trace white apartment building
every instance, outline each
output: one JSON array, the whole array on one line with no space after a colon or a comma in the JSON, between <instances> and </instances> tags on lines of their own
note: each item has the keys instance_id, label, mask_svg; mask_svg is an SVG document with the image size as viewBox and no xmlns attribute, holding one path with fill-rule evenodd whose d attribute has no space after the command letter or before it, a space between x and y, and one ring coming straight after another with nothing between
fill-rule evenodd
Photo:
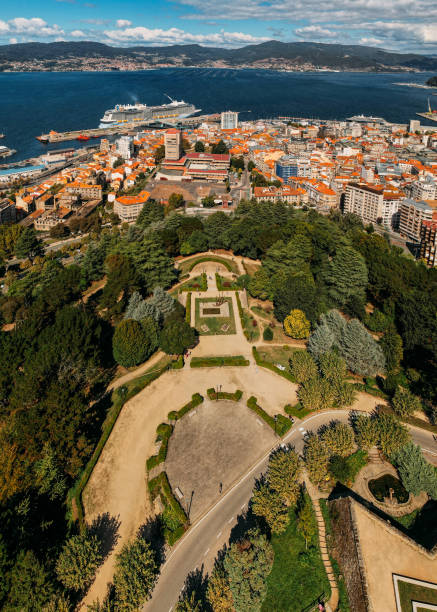
<instances>
[{"instance_id":1,"label":"white apartment building","mask_svg":"<svg viewBox=\"0 0 437 612\"><path fill-rule=\"evenodd\" d=\"M137 196L119 196L115 198L113 211L119 217L122 222L132 222L136 220L150 196L150 193L146 191L141 191Z\"/></svg>"},{"instance_id":2,"label":"white apartment building","mask_svg":"<svg viewBox=\"0 0 437 612\"><path fill-rule=\"evenodd\" d=\"M123 136L116 140L116 149L118 154L125 160L131 159L134 149L133 140L131 136Z\"/></svg>"},{"instance_id":3,"label":"white apartment building","mask_svg":"<svg viewBox=\"0 0 437 612\"><path fill-rule=\"evenodd\" d=\"M411 199L406 199L401 203L400 212L400 226L399 230L401 235L414 242L420 242L420 234L422 221L433 221L433 214L437 215L437 200L424 200L417 202Z\"/></svg>"},{"instance_id":4,"label":"white apartment building","mask_svg":"<svg viewBox=\"0 0 437 612\"><path fill-rule=\"evenodd\" d=\"M232 130L237 129L238 125L238 112L229 111L221 112L221 130Z\"/></svg>"},{"instance_id":5,"label":"white apartment building","mask_svg":"<svg viewBox=\"0 0 437 612\"><path fill-rule=\"evenodd\" d=\"M344 213L353 213L357 215L362 219L364 223L376 223L378 219L383 219L383 191L381 187L374 187L360 183L352 183L347 186L345 194L344 209Z\"/></svg>"},{"instance_id":6,"label":"white apartment building","mask_svg":"<svg viewBox=\"0 0 437 612\"><path fill-rule=\"evenodd\" d=\"M411 198L418 201L421 200L432 200L436 199L437 191L437 186L435 181L430 177L426 177L425 179L421 179L414 182L411 185L410 194L411 192Z\"/></svg>"}]
</instances>

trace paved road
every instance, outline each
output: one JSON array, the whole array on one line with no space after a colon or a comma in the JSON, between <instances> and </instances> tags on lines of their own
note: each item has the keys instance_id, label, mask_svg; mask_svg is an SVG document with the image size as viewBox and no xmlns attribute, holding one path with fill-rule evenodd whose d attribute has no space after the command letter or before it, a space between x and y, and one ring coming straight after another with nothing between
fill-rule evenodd
<instances>
[{"instance_id":1,"label":"paved road","mask_svg":"<svg viewBox=\"0 0 437 612\"><path fill-rule=\"evenodd\" d=\"M152 598L143 609L148 612L166 612L172 610L177 601L188 574L197 568L210 571L217 553L228 540L231 529L236 523L237 517L244 512L250 499L255 479L267 469L269 452L261 458L257 463L234 487L227 491L218 503L214 506L188 531L186 535L173 550L163 567ZM283 441L294 445L297 452L303 452L304 436L307 431L316 430L333 419L343 422L348 422L349 412L337 410L314 415L295 424ZM423 450L437 457L437 445L431 433L417 428L411 428L412 440L421 446Z\"/></svg>"}]
</instances>

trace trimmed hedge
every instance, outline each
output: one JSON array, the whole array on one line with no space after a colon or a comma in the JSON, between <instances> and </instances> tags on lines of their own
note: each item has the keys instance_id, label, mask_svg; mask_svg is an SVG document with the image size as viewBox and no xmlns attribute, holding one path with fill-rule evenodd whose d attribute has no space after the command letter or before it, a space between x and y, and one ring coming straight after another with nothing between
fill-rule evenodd
<instances>
[{"instance_id":1,"label":"trimmed hedge","mask_svg":"<svg viewBox=\"0 0 437 612\"><path fill-rule=\"evenodd\" d=\"M186 305L185 318L186 322L191 325L191 291L187 293L187 298Z\"/></svg>"},{"instance_id":2,"label":"trimmed hedge","mask_svg":"<svg viewBox=\"0 0 437 612\"><path fill-rule=\"evenodd\" d=\"M79 526L81 531L85 529L84 512L81 499L82 493L86 485L109 437L121 411L126 402L162 375L167 370L173 369L173 361L159 370L143 375L138 378L138 383L129 392L126 384L112 391L112 397L113 411L110 419L104 428L102 434L92 455L84 469L74 485L69 491L67 497L67 504L70 508L71 517L74 517L74 510L76 510Z\"/></svg>"},{"instance_id":3,"label":"trimmed hedge","mask_svg":"<svg viewBox=\"0 0 437 612\"><path fill-rule=\"evenodd\" d=\"M251 313L247 309L246 313L242 307L238 290L235 294L241 323L245 337L250 342L256 341L258 339L260 332L259 326L251 327L251 321L256 323L256 319L252 317Z\"/></svg>"},{"instance_id":4,"label":"trimmed hedge","mask_svg":"<svg viewBox=\"0 0 437 612\"><path fill-rule=\"evenodd\" d=\"M289 404L288 404L284 407L284 411L288 414L297 418L301 419L303 418L312 412L310 409L304 408L299 402L293 406Z\"/></svg>"},{"instance_id":5,"label":"trimmed hedge","mask_svg":"<svg viewBox=\"0 0 437 612\"><path fill-rule=\"evenodd\" d=\"M297 383L296 379L291 372L282 371L273 364L262 359L259 354L255 346L253 346L252 349L253 355L255 359L257 365L268 369L288 380L293 383Z\"/></svg>"},{"instance_id":6,"label":"trimmed hedge","mask_svg":"<svg viewBox=\"0 0 437 612\"><path fill-rule=\"evenodd\" d=\"M172 362L172 369L182 369L184 366L184 360L183 355L179 355L177 359L176 360Z\"/></svg>"},{"instance_id":7,"label":"trimmed hedge","mask_svg":"<svg viewBox=\"0 0 437 612\"><path fill-rule=\"evenodd\" d=\"M213 256L207 257L209 256L205 256L196 259L191 262L188 268L188 271L191 272L194 267L200 263L211 262L215 262L220 263L224 265L228 271L235 271L235 266L233 266L225 259L219 257Z\"/></svg>"},{"instance_id":8,"label":"trimmed hedge","mask_svg":"<svg viewBox=\"0 0 437 612\"><path fill-rule=\"evenodd\" d=\"M181 525L172 531L166 530L165 535L167 543L171 546L181 537L188 527L189 523L189 520L179 501L176 499L171 489L168 477L165 471L163 471L148 482L148 486L152 500L156 498L159 495L164 506L169 508Z\"/></svg>"},{"instance_id":9,"label":"trimmed hedge","mask_svg":"<svg viewBox=\"0 0 437 612\"><path fill-rule=\"evenodd\" d=\"M197 406L204 402L204 398L198 393L192 395L192 400L185 405L178 411L177 412L177 420L181 418L186 414Z\"/></svg>"},{"instance_id":10,"label":"trimmed hedge","mask_svg":"<svg viewBox=\"0 0 437 612\"><path fill-rule=\"evenodd\" d=\"M359 391L367 393L376 397L380 397L382 399L388 399L390 395L388 395L382 391L381 390L369 385L370 384L357 383L353 383L354 387Z\"/></svg>"},{"instance_id":11,"label":"trimmed hedge","mask_svg":"<svg viewBox=\"0 0 437 612\"><path fill-rule=\"evenodd\" d=\"M238 390L233 393L227 392L221 392L221 391L217 393L214 388L209 388L207 391L208 398L211 400L229 400L237 402L240 401L243 394L242 390Z\"/></svg>"},{"instance_id":12,"label":"trimmed hedge","mask_svg":"<svg viewBox=\"0 0 437 612\"><path fill-rule=\"evenodd\" d=\"M194 368L203 367L211 367L234 366L249 366L250 362L242 356L224 356L222 357L193 357L190 363L190 367Z\"/></svg>"},{"instance_id":13,"label":"trimmed hedge","mask_svg":"<svg viewBox=\"0 0 437 612\"><path fill-rule=\"evenodd\" d=\"M157 428L157 438L162 441L160 448L157 455L154 455L148 458L146 464L148 472L161 463L165 461L167 454L168 446L168 442L173 432L173 427L166 423L161 423Z\"/></svg>"},{"instance_id":14,"label":"trimmed hedge","mask_svg":"<svg viewBox=\"0 0 437 612\"><path fill-rule=\"evenodd\" d=\"M279 436L283 437L291 428L293 424L291 420L283 415L281 414L277 414L276 417L276 432Z\"/></svg>"},{"instance_id":15,"label":"trimmed hedge","mask_svg":"<svg viewBox=\"0 0 437 612\"><path fill-rule=\"evenodd\" d=\"M257 403L257 399L255 396L251 396L247 401L247 406L252 410L259 416L274 430L275 428L275 422L274 418L264 411Z\"/></svg>"}]
</instances>

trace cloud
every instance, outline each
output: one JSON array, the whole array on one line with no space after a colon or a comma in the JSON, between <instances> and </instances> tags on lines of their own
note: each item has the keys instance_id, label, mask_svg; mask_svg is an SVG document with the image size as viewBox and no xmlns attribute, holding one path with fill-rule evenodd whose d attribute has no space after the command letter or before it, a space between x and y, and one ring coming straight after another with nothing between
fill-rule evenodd
<instances>
[{"instance_id":1,"label":"cloud","mask_svg":"<svg viewBox=\"0 0 437 612\"><path fill-rule=\"evenodd\" d=\"M207 45L215 45L226 46L238 44L248 44L262 42L268 40L268 37L257 37L241 32L227 32L223 30L215 33L201 34L193 34L177 28L172 28L165 30L159 28L151 29L141 26L115 30L105 30L104 33L112 42L146 42L152 44L164 44L196 43Z\"/></svg>"},{"instance_id":2,"label":"cloud","mask_svg":"<svg viewBox=\"0 0 437 612\"><path fill-rule=\"evenodd\" d=\"M336 38L339 36L339 32L333 31L322 27L318 25L312 25L310 26L303 27L295 30L295 34L299 37L315 40L322 39Z\"/></svg>"},{"instance_id":3,"label":"cloud","mask_svg":"<svg viewBox=\"0 0 437 612\"><path fill-rule=\"evenodd\" d=\"M18 41L17 38L12 37L12 38L9 39L9 43L12 44L17 44Z\"/></svg>"},{"instance_id":4,"label":"cloud","mask_svg":"<svg viewBox=\"0 0 437 612\"><path fill-rule=\"evenodd\" d=\"M15 33L26 35L33 34L37 35L39 37L44 37L57 36L65 33L58 25L54 24L50 26L42 19L37 17L31 18L17 17L8 21L9 29L8 31Z\"/></svg>"},{"instance_id":5,"label":"cloud","mask_svg":"<svg viewBox=\"0 0 437 612\"><path fill-rule=\"evenodd\" d=\"M72 36L76 38L82 38L82 39L86 38L86 34L81 30L74 30L70 32L70 36Z\"/></svg>"},{"instance_id":6,"label":"cloud","mask_svg":"<svg viewBox=\"0 0 437 612\"><path fill-rule=\"evenodd\" d=\"M132 25L132 22L128 20L123 19L119 19L116 21L116 25L119 29L120 28L128 27Z\"/></svg>"}]
</instances>

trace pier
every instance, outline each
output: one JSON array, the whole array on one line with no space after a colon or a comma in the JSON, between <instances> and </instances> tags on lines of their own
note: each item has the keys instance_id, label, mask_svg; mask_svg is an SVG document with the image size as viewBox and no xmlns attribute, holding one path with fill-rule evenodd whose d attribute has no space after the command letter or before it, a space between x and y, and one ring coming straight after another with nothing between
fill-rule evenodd
<instances>
[{"instance_id":1,"label":"pier","mask_svg":"<svg viewBox=\"0 0 437 612\"><path fill-rule=\"evenodd\" d=\"M85 138L97 138L119 134L128 134L137 132L140 128L153 129L163 129L171 127L197 126L204 121L219 121L220 115L206 115L181 119L174 122L164 122L151 119L143 122L125 123L119 125L100 128L95 128L62 132L51 131L36 138L43 143L52 143Z\"/></svg>"}]
</instances>

